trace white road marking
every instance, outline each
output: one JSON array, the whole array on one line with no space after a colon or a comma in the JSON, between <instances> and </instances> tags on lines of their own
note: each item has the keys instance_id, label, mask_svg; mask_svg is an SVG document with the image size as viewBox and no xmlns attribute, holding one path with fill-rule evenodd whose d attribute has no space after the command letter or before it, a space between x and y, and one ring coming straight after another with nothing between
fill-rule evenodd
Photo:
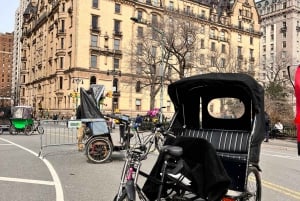
<instances>
[{"instance_id":1,"label":"white road marking","mask_svg":"<svg viewBox=\"0 0 300 201\"><path fill-rule=\"evenodd\" d=\"M55 185L53 181L48 181L36 180L22 179L18 178L4 177L0 177L0 180L3 181L9 181L13 182L28 183L35 184L50 185Z\"/></svg>"},{"instance_id":2,"label":"white road marking","mask_svg":"<svg viewBox=\"0 0 300 201\"><path fill-rule=\"evenodd\" d=\"M2 138L0 138L0 140L2 140L13 145L18 147L28 152L37 157L44 162L50 172L51 175L53 179L53 183L55 187L56 193L56 201L64 201L64 198L62 186L59 178L55 170L52 165L47 159L40 157L38 157L38 154L33 151L13 142L10 141ZM28 181L30 181L29 179ZM35 181L37 181L36 179Z\"/></svg>"}]
</instances>

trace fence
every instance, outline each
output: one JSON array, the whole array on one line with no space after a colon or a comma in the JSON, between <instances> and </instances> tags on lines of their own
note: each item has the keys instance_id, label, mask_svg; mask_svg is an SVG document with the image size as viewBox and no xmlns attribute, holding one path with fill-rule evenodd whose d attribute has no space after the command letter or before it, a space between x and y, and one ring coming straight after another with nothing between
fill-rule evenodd
<instances>
[{"instance_id":1,"label":"fence","mask_svg":"<svg viewBox=\"0 0 300 201\"><path fill-rule=\"evenodd\" d=\"M73 145L77 144L77 127L81 126L81 121L77 121L71 120L70 121L64 120L41 120L41 125L44 129L44 134L40 134L40 149L39 156L44 157L44 149L48 147L55 146L69 145Z\"/></svg>"}]
</instances>

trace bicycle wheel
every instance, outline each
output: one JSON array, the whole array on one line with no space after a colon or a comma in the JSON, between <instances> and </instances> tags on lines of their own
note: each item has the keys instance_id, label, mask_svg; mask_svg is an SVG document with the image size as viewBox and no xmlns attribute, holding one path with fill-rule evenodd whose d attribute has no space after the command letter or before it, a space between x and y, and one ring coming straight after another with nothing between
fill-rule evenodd
<instances>
[{"instance_id":1,"label":"bicycle wheel","mask_svg":"<svg viewBox=\"0 0 300 201\"><path fill-rule=\"evenodd\" d=\"M42 126L38 126L37 129L38 133L40 134L44 134L44 128Z\"/></svg>"},{"instance_id":2,"label":"bicycle wheel","mask_svg":"<svg viewBox=\"0 0 300 201\"><path fill-rule=\"evenodd\" d=\"M114 201L134 201L130 199L129 200L127 193L125 189L124 190L123 188L122 193L119 199L117 199L118 195L115 196L113 200Z\"/></svg>"},{"instance_id":3,"label":"bicycle wheel","mask_svg":"<svg viewBox=\"0 0 300 201\"><path fill-rule=\"evenodd\" d=\"M27 125L24 129L24 133L29 136L32 134L32 126L31 125Z\"/></svg>"},{"instance_id":4,"label":"bicycle wheel","mask_svg":"<svg viewBox=\"0 0 300 201\"><path fill-rule=\"evenodd\" d=\"M111 142L105 138L99 137L95 137L97 138L93 138L87 142L86 148L87 154L87 158L91 161L95 163L102 163L110 159L112 152L113 151Z\"/></svg>"},{"instance_id":5,"label":"bicycle wheel","mask_svg":"<svg viewBox=\"0 0 300 201\"><path fill-rule=\"evenodd\" d=\"M242 200L245 201L261 201L261 180L259 171L256 167L252 166L250 166L248 171L247 188L248 193L249 191L250 196Z\"/></svg>"},{"instance_id":6,"label":"bicycle wheel","mask_svg":"<svg viewBox=\"0 0 300 201\"><path fill-rule=\"evenodd\" d=\"M17 130L16 129L12 124L9 129L9 133L12 135L14 135L18 134Z\"/></svg>"},{"instance_id":7,"label":"bicycle wheel","mask_svg":"<svg viewBox=\"0 0 300 201\"><path fill-rule=\"evenodd\" d=\"M156 134L155 139L155 147L159 152L164 144L165 140L165 139L160 133L158 134Z\"/></svg>"}]
</instances>

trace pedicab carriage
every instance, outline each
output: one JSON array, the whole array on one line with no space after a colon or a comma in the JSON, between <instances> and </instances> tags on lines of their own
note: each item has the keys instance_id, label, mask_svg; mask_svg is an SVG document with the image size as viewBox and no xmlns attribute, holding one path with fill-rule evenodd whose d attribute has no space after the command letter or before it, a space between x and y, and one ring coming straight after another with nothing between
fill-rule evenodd
<instances>
[{"instance_id":1,"label":"pedicab carriage","mask_svg":"<svg viewBox=\"0 0 300 201\"><path fill-rule=\"evenodd\" d=\"M33 127L34 127L33 110L34 109L30 106L13 106L11 110L12 115L10 119L11 123L10 129L9 130L10 134L16 134L23 133L27 135L30 135Z\"/></svg>"},{"instance_id":2,"label":"pedicab carriage","mask_svg":"<svg viewBox=\"0 0 300 201\"><path fill-rule=\"evenodd\" d=\"M260 153L260 147L264 137L264 91L261 85L256 82L252 77L246 74L236 73L210 73L208 74L198 75L182 79L169 85L168 89L168 93L174 105L175 113L172 119L169 130L173 132L177 139L167 139L165 144L179 146L183 147L183 153L182 157L186 161L187 167L182 167L181 173L191 180L191 185L187 188L191 193L199 195L204 200L215 201L224 200L228 201L261 200L261 184L259 163ZM200 139L205 139L210 143L216 152L216 157L202 149L201 145L196 142ZM157 194L155 186L150 180L146 180L143 190L148 197ZM160 177L160 169L162 161L159 157L150 174L155 177ZM165 193L177 187L169 186L164 189ZM222 165L218 165L218 160L220 160Z\"/></svg>"},{"instance_id":3,"label":"pedicab carriage","mask_svg":"<svg viewBox=\"0 0 300 201\"><path fill-rule=\"evenodd\" d=\"M98 85L94 84L90 86L90 89L86 90L82 88L80 90L80 104L77 110L77 119L80 119L84 127L83 131L85 148L84 151L88 159L89 160L94 163L103 163L109 160L113 151L118 151L126 149L126 144L118 144L113 142L109 127L106 120L106 116L104 116L100 110L100 103L104 96L104 91L105 89L103 85ZM124 118L118 117L119 121L125 124L129 123L128 117L124 115Z\"/></svg>"}]
</instances>

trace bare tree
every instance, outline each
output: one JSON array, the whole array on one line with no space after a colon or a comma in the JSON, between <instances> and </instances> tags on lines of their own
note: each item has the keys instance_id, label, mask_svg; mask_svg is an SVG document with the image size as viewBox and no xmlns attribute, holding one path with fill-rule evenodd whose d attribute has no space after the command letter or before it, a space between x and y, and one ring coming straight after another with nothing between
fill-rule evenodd
<instances>
[{"instance_id":1,"label":"bare tree","mask_svg":"<svg viewBox=\"0 0 300 201\"><path fill-rule=\"evenodd\" d=\"M270 64L265 66L265 75L266 79L265 84L265 103L266 109L270 115L272 120L275 121L278 119L289 121L289 120L293 119L293 113L291 105L288 99L293 93L291 88L289 84L289 80L287 74L287 66L291 63L291 59L289 55L284 55L283 52L279 52L274 57L269 63Z\"/></svg>"}]
</instances>

